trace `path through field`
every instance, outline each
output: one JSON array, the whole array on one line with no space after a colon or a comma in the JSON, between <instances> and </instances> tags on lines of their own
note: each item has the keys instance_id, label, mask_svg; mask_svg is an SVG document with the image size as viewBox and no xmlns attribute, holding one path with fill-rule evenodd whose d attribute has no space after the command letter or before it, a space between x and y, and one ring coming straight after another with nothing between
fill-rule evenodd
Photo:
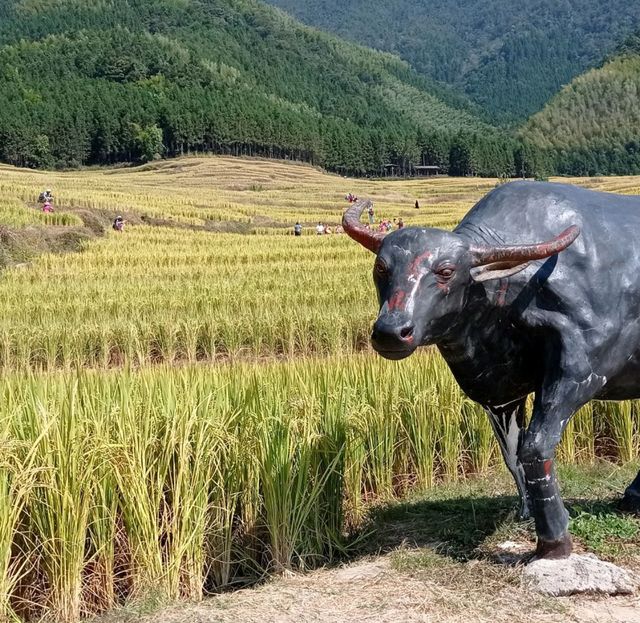
<instances>
[{"instance_id":1,"label":"path through field","mask_svg":"<svg viewBox=\"0 0 640 623\"><path fill-rule=\"evenodd\" d=\"M198 604L172 607L140 619L141 623L394 623L454 623L463 622L520 623L530 622L631 623L640 622L640 598L586 598L544 599L517 584L517 572L512 572L501 578L500 569L493 569L482 563L469 563L444 573L433 571L402 571L395 568L394 554L360 562L337 569L320 570L306 575L297 575L274 580L261 587L215 597ZM130 621L127 616L110 618L109 623Z\"/></svg>"}]
</instances>

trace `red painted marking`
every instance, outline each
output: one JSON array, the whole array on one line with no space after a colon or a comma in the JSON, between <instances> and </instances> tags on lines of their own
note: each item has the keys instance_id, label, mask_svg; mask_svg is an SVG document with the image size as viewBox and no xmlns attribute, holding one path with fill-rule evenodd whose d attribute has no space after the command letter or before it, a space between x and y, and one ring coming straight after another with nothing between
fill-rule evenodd
<instances>
[{"instance_id":1,"label":"red painted marking","mask_svg":"<svg viewBox=\"0 0 640 623\"><path fill-rule=\"evenodd\" d=\"M430 251L425 251L414 259L410 264L408 272L410 277L417 278L417 272L421 264L424 260L429 259L432 255Z\"/></svg>"},{"instance_id":2,"label":"red painted marking","mask_svg":"<svg viewBox=\"0 0 640 623\"><path fill-rule=\"evenodd\" d=\"M553 461L552 459L544 460L543 467L545 474L545 476L550 477L553 466Z\"/></svg>"},{"instance_id":3,"label":"red painted marking","mask_svg":"<svg viewBox=\"0 0 640 623\"><path fill-rule=\"evenodd\" d=\"M405 305L407 297L407 293L401 290L397 290L388 300L388 311L405 311Z\"/></svg>"},{"instance_id":4,"label":"red painted marking","mask_svg":"<svg viewBox=\"0 0 640 623\"><path fill-rule=\"evenodd\" d=\"M498 292L497 299L497 305L501 307L506 304L506 296L508 289L509 285L508 281L504 281L500 288Z\"/></svg>"}]
</instances>

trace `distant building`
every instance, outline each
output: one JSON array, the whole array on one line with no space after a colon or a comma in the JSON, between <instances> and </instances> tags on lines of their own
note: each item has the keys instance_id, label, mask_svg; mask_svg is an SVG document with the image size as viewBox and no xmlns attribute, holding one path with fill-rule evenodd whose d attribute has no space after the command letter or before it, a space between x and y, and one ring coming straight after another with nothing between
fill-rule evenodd
<instances>
[{"instance_id":1,"label":"distant building","mask_svg":"<svg viewBox=\"0 0 640 623\"><path fill-rule=\"evenodd\" d=\"M392 177L400 175L405 176L431 176L438 175L442 169L439 166L435 165L421 165L415 166L409 165L408 168L404 168L399 165L391 163L383 164L384 174L386 176L392 176Z\"/></svg>"},{"instance_id":2,"label":"distant building","mask_svg":"<svg viewBox=\"0 0 640 623\"><path fill-rule=\"evenodd\" d=\"M419 166L415 166L413 167L416 176L430 176L439 174L440 170L440 167L435 165L421 165Z\"/></svg>"}]
</instances>

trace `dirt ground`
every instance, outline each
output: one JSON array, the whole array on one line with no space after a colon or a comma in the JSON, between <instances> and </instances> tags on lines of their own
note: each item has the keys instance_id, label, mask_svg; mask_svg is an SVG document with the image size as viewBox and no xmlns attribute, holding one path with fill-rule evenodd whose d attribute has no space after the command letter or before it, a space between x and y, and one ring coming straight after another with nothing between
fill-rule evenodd
<instances>
[{"instance_id":1,"label":"dirt ground","mask_svg":"<svg viewBox=\"0 0 640 623\"><path fill-rule=\"evenodd\" d=\"M318 570L314 572L275 579L260 587L214 597L197 604L184 604L163 609L151 615L122 614L109 616L108 623L128 623L133 620L145 623L378 623L441 623L475 622L508 623L533 622L540 623L564 621L586 623L640 623L640 596L605 598L588 597L551 599L535 594L521 584L519 570L477 561L440 568L406 563L414 556L420 561L421 554L400 552L370 559L339 568Z\"/></svg>"}]
</instances>

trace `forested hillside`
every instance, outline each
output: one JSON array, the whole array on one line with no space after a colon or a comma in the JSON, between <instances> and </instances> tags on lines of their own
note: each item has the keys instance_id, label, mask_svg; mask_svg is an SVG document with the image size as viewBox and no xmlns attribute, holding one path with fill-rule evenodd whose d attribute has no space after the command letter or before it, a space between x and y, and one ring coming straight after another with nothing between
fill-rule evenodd
<instances>
[{"instance_id":1,"label":"forested hillside","mask_svg":"<svg viewBox=\"0 0 640 623\"><path fill-rule=\"evenodd\" d=\"M444 91L428 92L428 83L397 58L350 44L302 25L280 11L254 0L0 0L0 159L13 164L40 167L147 160L159 155L178 155L192 150L296 158L320 164L329 169L357 174L381 172L383 164L394 163L401 172L418 163L436 164L453 173L508 174L514 172L515 141L475 118L468 110L445 103L443 97L456 104Z\"/></svg>"},{"instance_id":2,"label":"forested hillside","mask_svg":"<svg viewBox=\"0 0 640 623\"><path fill-rule=\"evenodd\" d=\"M619 49L618 53L599 68L591 70L577 78L560 92L542 111L531 118L521 132L522 137L547 153L551 168L562 174L584 175L640 173L640 35L628 39Z\"/></svg>"},{"instance_id":3,"label":"forested hillside","mask_svg":"<svg viewBox=\"0 0 640 623\"><path fill-rule=\"evenodd\" d=\"M375 48L398 54L422 74L455 86L463 91L497 120L508 123L521 120L540 109L560 87L585 70L596 65L623 39L640 25L640 0L539 0L515 4L509 0L394 0L267 0L308 23Z\"/></svg>"}]
</instances>

